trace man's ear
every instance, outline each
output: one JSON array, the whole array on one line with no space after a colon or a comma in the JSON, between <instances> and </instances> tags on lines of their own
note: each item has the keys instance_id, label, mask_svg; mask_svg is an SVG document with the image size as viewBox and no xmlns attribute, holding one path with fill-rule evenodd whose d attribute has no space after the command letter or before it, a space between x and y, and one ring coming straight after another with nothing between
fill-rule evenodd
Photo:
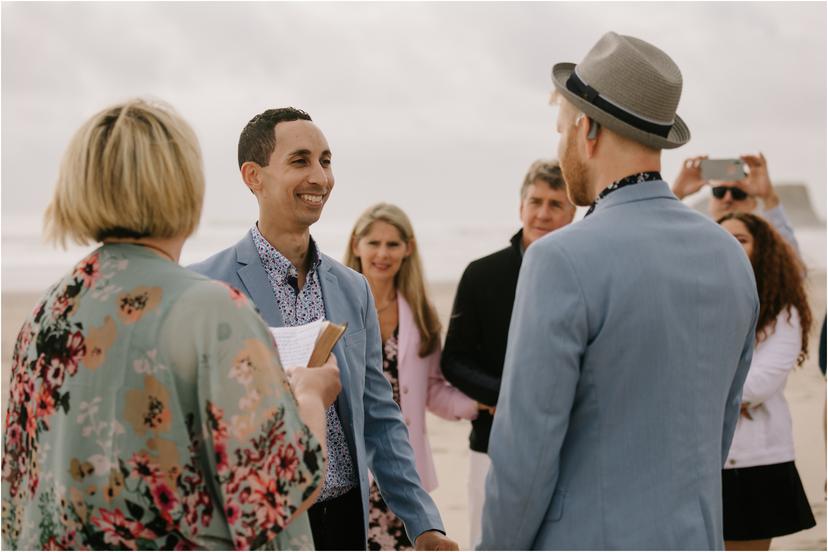
<instances>
[{"instance_id":1,"label":"man's ear","mask_svg":"<svg viewBox=\"0 0 828 552\"><path fill-rule=\"evenodd\" d=\"M261 190L262 183L261 172L261 166L256 163L251 161L248 161L243 163L240 169L242 178L245 184L251 192L255 195Z\"/></svg>"},{"instance_id":2,"label":"man's ear","mask_svg":"<svg viewBox=\"0 0 828 552\"><path fill-rule=\"evenodd\" d=\"M585 121L583 123L583 130L579 129L580 132L584 132L585 153L588 159L594 157L596 152L598 143L602 133L602 129L600 124L588 117L584 117Z\"/></svg>"}]
</instances>

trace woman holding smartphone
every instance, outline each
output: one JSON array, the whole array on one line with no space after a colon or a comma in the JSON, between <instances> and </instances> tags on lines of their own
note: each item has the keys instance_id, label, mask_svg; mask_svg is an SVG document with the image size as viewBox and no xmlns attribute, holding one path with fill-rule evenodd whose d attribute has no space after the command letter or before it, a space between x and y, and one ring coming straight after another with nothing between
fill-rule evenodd
<instances>
[{"instance_id":1,"label":"woman holding smartphone","mask_svg":"<svg viewBox=\"0 0 828 552\"><path fill-rule=\"evenodd\" d=\"M446 382L440 370L440 324L437 314L426 293L422 268L411 223L405 213L394 205L380 203L369 208L358 219L352 231L344 264L365 275L370 285L377 311L383 347L383 369L391 385L395 400L400 406L415 456L417 470L424 488L430 492L438 486L430 447L426 433L425 416L426 408L440 417L451 420L476 418L479 404ZM402 523L388 508L381 497L377 485L374 481L371 486L368 543L370 550L412 549Z\"/></svg>"},{"instance_id":2,"label":"woman holding smartphone","mask_svg":"<svg viewBox=\"0 0 828 552\"><path fill-rule=\"evenodd\" d=\"M723 474L724 536L726 550L769 550L772 538L813 527L815 522L795 465L791 415L783 393L790 370L803 363L808 353L808 336L812 321L804 287L804 270L796 254L780 235L763 219L753 214L729 213L717 221L742 244L753 266L760 303L756 332L756 343L750 368L743 389L741 412Z\"/></svg>"}]
</instances>

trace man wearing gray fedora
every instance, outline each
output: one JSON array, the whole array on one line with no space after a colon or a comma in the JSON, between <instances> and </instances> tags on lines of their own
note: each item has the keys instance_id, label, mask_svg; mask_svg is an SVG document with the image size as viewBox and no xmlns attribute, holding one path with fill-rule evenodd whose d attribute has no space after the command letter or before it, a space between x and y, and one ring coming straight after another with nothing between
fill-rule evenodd
<instances>
[{"instance_id":1,"label":"man wearing gray fedora","mask_svg":"<svg viewBox=\"0 0 828 552\"><path fill-rule=\"evenodd\" d=\"M590 208L584 219L536 241L526 252L519 278L499 398L489 446L492 465L487 478L480 549L723 549L721 473L739 413L741 390L752 356L758 301L751 265L736 240L712 221L682 204L660 176L660 150L685 145L691 133L676 112L683 84L679 68L663 51L640 39L607 32L578 64L557 63L551 72L559 101L557 130L560 134L559 158L571 201Z\"/></svg>"}]
</instances>

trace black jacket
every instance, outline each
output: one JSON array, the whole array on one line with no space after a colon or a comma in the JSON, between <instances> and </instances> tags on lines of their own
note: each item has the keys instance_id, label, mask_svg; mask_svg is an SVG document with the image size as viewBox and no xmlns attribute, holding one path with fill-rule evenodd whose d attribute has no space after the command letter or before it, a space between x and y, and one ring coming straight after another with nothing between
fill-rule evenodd
<instances>
[{"instance_id":1,"label":"black jacket","mask_svg":"<svg viewBox=\"0 0 828 552\"><path fill-rule=\"evenodd\" d=\"M521 249L522 229L511 238L511 246L470 263L464 272L458 286L441 361L441 368L447 380L470 397L484 404L494 406L498 399L509 328L522 256ZM471 450L487 453L492 416L482 410L477 419L472 422L472 430L469 437Z\"/></svg>"}]
</instances>

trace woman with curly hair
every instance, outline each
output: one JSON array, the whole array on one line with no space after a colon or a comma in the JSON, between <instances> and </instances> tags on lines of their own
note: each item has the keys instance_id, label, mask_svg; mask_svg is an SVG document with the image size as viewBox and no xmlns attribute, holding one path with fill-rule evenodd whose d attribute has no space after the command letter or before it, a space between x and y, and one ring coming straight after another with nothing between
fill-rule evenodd
<instances>
[{"instance_id":1,"label":"woman with curly hair","mask_svg":"<svg viewBox=\"0 0 828 552\"><path fill-rule=\"evenodd\" d=\"M764 219L752 214L730 213L717 221L742 244L754 269L760 305L753 359L743 389L741 414L723 472L724 535L726 550L769 550L772 537L789 534L815 526L815 522L795 465L791 416L783 393L790 370L802 364L808 353L808 337L812 319L804 287L804 269L796 254L778 233Z\"/></svg>"}]
</instances>

